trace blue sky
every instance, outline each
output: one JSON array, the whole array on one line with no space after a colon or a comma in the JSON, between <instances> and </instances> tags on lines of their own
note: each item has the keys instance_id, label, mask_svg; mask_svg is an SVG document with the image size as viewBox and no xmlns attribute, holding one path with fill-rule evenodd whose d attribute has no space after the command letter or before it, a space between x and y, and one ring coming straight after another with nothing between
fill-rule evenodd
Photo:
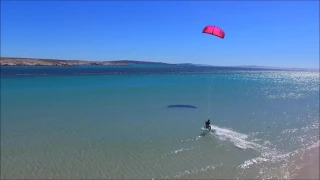
<instances>
[{"instance_id":1,"label":"blue sky","mask_svg":"<svg viewBox=\"0 0 320 180\"><path fill-rule=\"evenodd\" d=\"M319 1L310 2L278 1L239 1L137 1L133 2L125 1L56 1L48 2L34 1L27 2L19 1L15 2L1 1L1 57L27 57L88 60L130 60L157 61L173 63L189 63L219 65L227 66L232 65L252 65L292 67L319 68ZM203 28L207 25L215 25L223 29L226 35L224 39L202 33Z\"/></svg>"}]
</instances>

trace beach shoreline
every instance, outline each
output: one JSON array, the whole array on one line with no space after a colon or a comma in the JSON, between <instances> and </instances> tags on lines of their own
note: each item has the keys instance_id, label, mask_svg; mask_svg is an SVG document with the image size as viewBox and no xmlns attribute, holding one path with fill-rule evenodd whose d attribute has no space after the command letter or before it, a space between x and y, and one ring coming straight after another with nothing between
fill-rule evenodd
<instances>
[{"instance_id":1,"label":"beach shoreline","mask_svg":"<svg viewBox=\"0 0 320 180\"><path fill-rule=\"evenodd\" d=\"M317 145L309 148L305 149L303 155L297 160L297 164L302 164L302 166L300 170L298 170L297 175L292 177L292 179L319 179L319 142Z\"/></svg>"}]
</instances>

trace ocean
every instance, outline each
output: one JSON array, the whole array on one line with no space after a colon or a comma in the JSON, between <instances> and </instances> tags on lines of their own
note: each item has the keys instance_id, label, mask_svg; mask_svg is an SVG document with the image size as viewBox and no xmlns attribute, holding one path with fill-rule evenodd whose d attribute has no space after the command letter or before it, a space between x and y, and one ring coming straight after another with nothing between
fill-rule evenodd
<instances>
[{"instance_id":1,"label":"ocean","mask_svg":"<svg viewBox=\"0 0 320 180\"><path fill-rule=\"evenodd\" d=\"M127 66L24 67L1 67L1 179L218 179L295 178L305 164L300 159L306 150L319 147L319 72L307 70L259 69L196 66L150 65L133 65ZM208 117L215 132L206 132L201 130Z\"/></svg>"}]
</instances>

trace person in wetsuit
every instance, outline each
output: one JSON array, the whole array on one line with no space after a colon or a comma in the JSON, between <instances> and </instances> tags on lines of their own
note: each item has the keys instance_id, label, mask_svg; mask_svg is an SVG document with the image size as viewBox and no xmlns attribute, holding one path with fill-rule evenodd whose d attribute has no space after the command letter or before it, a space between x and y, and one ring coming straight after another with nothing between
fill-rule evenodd
<instances>
[{"instance_id":1,"label":"person in wetsuit","mask_svg":"<svg viewBox=\"0 0 320 180\"><path fill-rule=\"evenodd\" d=\"M205 128L211 130L210 121L209 119L205 121Z\"/></svg>"}]
</instances>

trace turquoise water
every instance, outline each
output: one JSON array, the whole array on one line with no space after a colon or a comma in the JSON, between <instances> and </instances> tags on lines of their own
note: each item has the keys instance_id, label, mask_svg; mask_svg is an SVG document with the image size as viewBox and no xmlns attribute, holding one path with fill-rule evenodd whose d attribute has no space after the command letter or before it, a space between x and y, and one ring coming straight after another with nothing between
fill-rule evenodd
<instances>
[{"instance_id":1,"label":"turquoise water","mask_svg":"<svg viewBox=\"0 0 320 180\"><path fill-rule=\"evenodd\" d=\"M145 66L128 67L2 67L1 90L1 178L43 179L48 178L64 179L81 178L115 178L119 179L156 178L208 178L274 178L293 177L301 166L295 163L306 148L319 145L319 72L305 71L259 70L201 67ZM200 129L209 116L215 132L205 133ZM167 106L176 104L191 105L198 108L167 108Z\"/></svg>"}]
</instances>

